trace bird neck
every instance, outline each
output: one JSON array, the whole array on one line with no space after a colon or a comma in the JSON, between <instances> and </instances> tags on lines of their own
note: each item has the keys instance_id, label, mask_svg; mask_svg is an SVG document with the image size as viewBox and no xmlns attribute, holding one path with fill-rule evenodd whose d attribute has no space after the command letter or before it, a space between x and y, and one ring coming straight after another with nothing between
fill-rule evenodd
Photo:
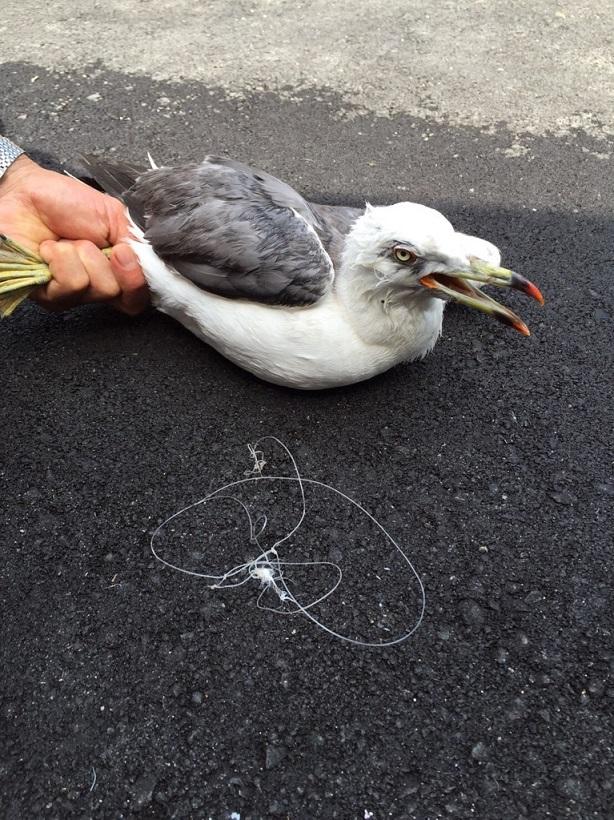
<instances>
[{"instance_id":1,"label":"bird neck","mask_svg":"<svg viewBox=\"0 0 614 820\"><path fill-rule=\"evenodd\" d=\"M336 279L335 290L355 330L366 343L397 347L406 359L419 358L424 355L433 347L441 331L444 303L433 297L426 290L404 289L387 284L378 283L372 270L359 264L349 262L345 259Z\"/></svg>"}]
</instances>

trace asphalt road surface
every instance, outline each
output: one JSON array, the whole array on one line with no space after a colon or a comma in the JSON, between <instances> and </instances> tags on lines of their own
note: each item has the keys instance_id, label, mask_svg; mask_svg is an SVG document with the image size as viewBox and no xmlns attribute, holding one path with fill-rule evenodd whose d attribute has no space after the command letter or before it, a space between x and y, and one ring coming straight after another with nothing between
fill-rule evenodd
<instances>
[{"instance_id":1,"label":"asphalt road surface","mask_svg":"<svg viewBox=\"0 0 614 820\"><path fill-rule=\"evenodd\" d=\"M545 308L505 294L534 331L528 340L481 315L449 309L441 342L427 359L347 389L309 395L267 385L236 368L170 320L152 312L135 321L100 307L49 316L31 304L0 325L2 373L0 730L0 813L3 818L376 818L608 818L614 815L614 635L612 563L612 334L614 314L614 192L609 157L614 145L607 123L574 128L576 105L555 128L561 101L544 96L545 121L531 131L521 119L496 125L421 111L378 112L367 96L354 105L339 87L253 88L238 95L239 75L227 87L190 74L170 81L146 65L121 69L117 46L109 63L68 65L83 45L77 38L63 68L60 52L28 49L28 62L4 62L0 75L3 98L0 129L46 163L76 168L79 150L141 161L148 149L162 163L196 159L213 150L269 169L315 200L356 204L412 199L441 209L457 227L497 242L507 263L538 283L547 298ZM333 639L300 616L282 617L256 609L257 588L252 583L234 591L209 590L206 582L165 569L150 555L149 535L164 518L223 483L242 476L250 461L246 445L264 434L276 435L293 450L306 477L323 480L361 500L407 550L425 586L427 606L422 626L407 642L390 649L361 649ZM347 593L325 614L343 620L363 613L377 551L343 505L317 500L300 533L314 554L343 557L354 576ZM202 567L206 528L191 520L189 560ZM269 503L280 528L293 499L278 493ZM416 609L415 583L405 593L410 620ZM225 544L236 535L227 521Z\"/></svg>"}]
</instances>

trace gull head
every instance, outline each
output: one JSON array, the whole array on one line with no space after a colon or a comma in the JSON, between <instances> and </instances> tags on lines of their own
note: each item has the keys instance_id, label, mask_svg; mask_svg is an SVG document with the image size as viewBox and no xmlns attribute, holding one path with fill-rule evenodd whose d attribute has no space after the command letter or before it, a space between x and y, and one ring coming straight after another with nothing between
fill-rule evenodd
<instances>
[{"instance_id":1,"label":"gull head","mask_svg":"<svg viewBox=\"0 0 614 820\"><path fill-rule=\"evenodd\" d=\"M380 288L410 294L424 294L426 290L434 298L457 302L486 313L526 335L530 333L525 323L512 311L481 291L482 286L492 286L519 290L543 304L543 297L536 286L519 274L500 266L500 254L496 246L485 240L457 232L447 218L436 210L416 203L402 202L390 206L374 207L367 205L365 212L356 221L347 239L344 255L344 265L355 266L373 274L376 293Z\"/></svg>"}]
</instances>

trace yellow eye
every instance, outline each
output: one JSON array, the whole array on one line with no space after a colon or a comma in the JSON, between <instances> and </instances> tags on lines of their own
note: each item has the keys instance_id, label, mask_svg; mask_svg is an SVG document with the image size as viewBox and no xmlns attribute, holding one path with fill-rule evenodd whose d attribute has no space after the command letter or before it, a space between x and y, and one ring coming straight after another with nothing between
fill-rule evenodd
<instances>
[{"instance_id":1,"label":"yellow eye","mask_svg":"<svg viewBox=\"0 0 614 820\"><path fill-rule=\"evenodd\" d=\"M413 252L404 247L395 247L393 252L396 259L399 262L406 265L410 265L414 263L417 259L417 255Z\"/></svg>"}]
</instances>

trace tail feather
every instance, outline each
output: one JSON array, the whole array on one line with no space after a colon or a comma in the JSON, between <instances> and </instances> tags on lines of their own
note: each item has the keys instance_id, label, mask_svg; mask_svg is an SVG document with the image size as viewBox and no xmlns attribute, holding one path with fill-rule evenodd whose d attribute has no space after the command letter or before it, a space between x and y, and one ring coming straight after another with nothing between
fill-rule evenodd
<instances>
[{"instance_id":1,"label":"tail feather","mask_svg":"<svg viewBox=\"0 0 614 820\"><path fill-rule=\"evenodd\" d=\"M131 191L136 181L146 169L121 162L111 162L97 158L92 155L81 155L81 162L90 177L96 181L103 191L123 201L127 207L134 222L143 230L145 229L145 217L143 204Z\"/></svg>"}]
</instances>

